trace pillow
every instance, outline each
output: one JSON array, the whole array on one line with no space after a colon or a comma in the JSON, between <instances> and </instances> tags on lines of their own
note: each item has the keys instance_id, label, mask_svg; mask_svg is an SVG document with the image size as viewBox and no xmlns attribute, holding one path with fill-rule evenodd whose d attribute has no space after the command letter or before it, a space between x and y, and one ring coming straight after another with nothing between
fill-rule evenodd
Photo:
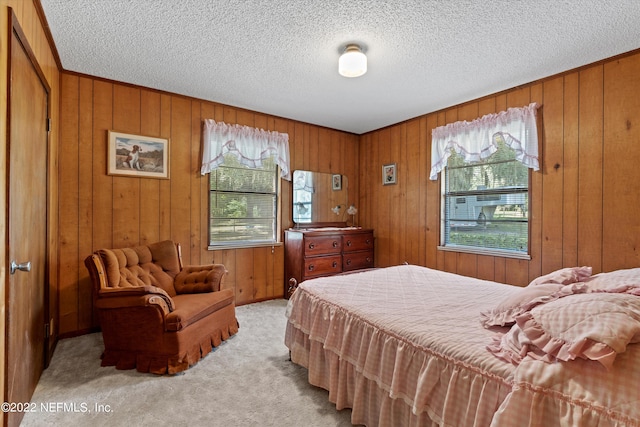
<instances>
[{"instance_id":1,"label":"pillow","mask_svg":"<svg viewBox=\"0 0 640 427\"><path fill-rule=\"evenodd\" d=\"M500 359L513 364L517 366L530 351L535 351L536 347L532 343L517 324L514 324L508 332L504 334L496 334L492 339L492 343L487 346L486 349Z\"/></svg>"},{"instance_id":2,"label":"pillow","mask_svg":"<svg viewBox=\"0 0 640 427\"><path fill-rule=\"evenodd\" d=\"M632 293L636 295L640 295L640 268L634 268L630 269L623 269L605 273L600 273L593 276L586 280L587 285L590 292Z\"/></svg>"},{"instance_id":3,"label":"pillow","mask_svg":"<svg viewBox=\"0 0 640 427\"><path fill-rule=\"evenodd\" d=\"M546 283L538 285L526 287L507 297L492 310L486 311L480 313L482 325L486 328L493 326L501 326L512 325L515 321L516 317L530 310L537 305L549 302L568 295L575 293L583 292L586 287L581 283L576 283L569 285L565 285L557 283Z\"/></svg>"},{"instance_id":4,"label":"pillow","mask_svg":"<svg viewBox=\"0 0 640 427\"><path fill-rule=\"evenodd\" d=\"M580 358L598 361L607 369L611 367L617 354L624 352L628 344L640 342L640 297L621 293L585 293L571 295L536 307L516 318L516 325L528 339L519 338L518 342L510 341L501 345L502 350L513 352L519 349L518 354L526 350L532 357L549 361L556 359L568 361ZM524 349L523 344L530 346Z\"/></svg>"},{"instance_id":5,"label":"pillow","mask_svg":"<svg viewBox=\"0 0 640 427\"><path fill-rule=\"evenodd\" d=\"M545 275L539 277L530 282L529 286L536 286L547 283L554 283L567 285L572 283L581 282L590 277L592 273L592 267L584 266L580 267L571 267L560 269Z\"/></svg>"}]
</instances>

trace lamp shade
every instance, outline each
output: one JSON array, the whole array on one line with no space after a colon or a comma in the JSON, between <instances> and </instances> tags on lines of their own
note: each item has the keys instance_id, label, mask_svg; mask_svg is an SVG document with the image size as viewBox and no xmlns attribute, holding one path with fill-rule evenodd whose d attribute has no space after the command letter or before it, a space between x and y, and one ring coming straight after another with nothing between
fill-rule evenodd
<instances>
[{"instance_id":1,"label":"lamp shade","mask_svg":"<svg viewBox=\"0 0 640 427\"><path fill-rule=\"evenodd\" d=\"M366 73L367 69L367 58L358 45L352 44L346 46L344 53L339 57L339 74L346 77L358 77Z\"/></svg>"}]
</instances>

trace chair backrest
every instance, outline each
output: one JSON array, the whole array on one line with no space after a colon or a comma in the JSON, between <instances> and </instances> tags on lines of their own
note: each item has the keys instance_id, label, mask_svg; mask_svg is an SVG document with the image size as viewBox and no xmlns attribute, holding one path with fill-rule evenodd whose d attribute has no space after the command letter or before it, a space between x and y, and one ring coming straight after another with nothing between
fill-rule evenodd
<instances>
[{"instance_id":1,"label":"chair backrest","mask_svg":"<svg viewBox=\"0 0 640 427\"><path fill-rule=\"evenodd\" d=\"M104 265L106 280L102 281L101 286L113 288L150 285L158 287L164 290L171 296L175 296L174 279L181 269L178 248L173 241L167 240L160 242L131 248L113 249L103 249L96 252Z\"/></svg>"}]
</instances>

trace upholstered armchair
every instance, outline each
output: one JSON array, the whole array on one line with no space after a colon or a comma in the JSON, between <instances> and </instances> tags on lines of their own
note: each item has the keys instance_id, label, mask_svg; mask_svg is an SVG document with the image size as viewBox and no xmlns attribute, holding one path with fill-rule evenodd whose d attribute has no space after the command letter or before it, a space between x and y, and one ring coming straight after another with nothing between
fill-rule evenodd
<instances>
[{"instance_id":1,"label":"upholstered armchair","mask_svg":"<svg viewBox=\"0 0 640 427\"><path fill-rule=\"evenodd\" d=\"M220 264L198 266L182 266L180 246L169 240L157 243L130 248L98 250L84 260L94 286L94 302L103 336L105 349L102 358L101 366L114 366L118 369L136 369L141 372L150 372L158 374L173 374L187 369L209 353L211 349L237 332L239 326L235 316L234 292L230 289L221 289L222 278L226 273L225 267Z\"/></svg>"}]
</instances>

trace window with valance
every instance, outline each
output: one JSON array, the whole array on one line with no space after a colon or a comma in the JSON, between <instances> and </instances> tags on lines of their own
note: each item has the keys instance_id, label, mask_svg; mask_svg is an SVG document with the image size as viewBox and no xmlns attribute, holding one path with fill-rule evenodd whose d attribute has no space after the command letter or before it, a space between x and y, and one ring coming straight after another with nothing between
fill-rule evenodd
<instances>
[{"instance_id":1,"label":"window with valance","mask_svg":"<svg viewBox=\"0 0 640 427\"><path fill-rule=\"evenodd\" d=\"M442 172L441 190L442 202L441 224L442 222L441 249L493 254L526 258L529 250L529 170L539 170L537 119L538 103L532 103L522 108L511 108L500 113L486 115L470 122L461 121L432 129L432 159L430 180L438 180L438 174Z\"/></svg>"},{"instance_id":2,"label":"window with valance","mask_svg":"<svg viewBox=\"0 0 640 427\"><path fill-rule=\"evenodd\" d=\"M272 158L280 168L280 176L287 180L291 181L288 134L245 126L220 122L207 118L204 122L203 141L203 154L201 171L203 175L214 170L224 163L225 154L234 155L240 163L250 168L259 168L265 159Z\"/></svg>"},{"instance_id":3,"label":"window with valance","mask_svg":"<svg viewBox=\"0 0 640 427\"><path fill-rule=\"evenodd\" d=\"M279 182L278 175L284 179L291 180L289 161L289 146L287 134L258 129L247 126L233 125L208 119L204 121L201 174L210 174L209 207L209 247L251 246L276 243L278 234L278 196Z\"/></svg>"}]
</instances>

